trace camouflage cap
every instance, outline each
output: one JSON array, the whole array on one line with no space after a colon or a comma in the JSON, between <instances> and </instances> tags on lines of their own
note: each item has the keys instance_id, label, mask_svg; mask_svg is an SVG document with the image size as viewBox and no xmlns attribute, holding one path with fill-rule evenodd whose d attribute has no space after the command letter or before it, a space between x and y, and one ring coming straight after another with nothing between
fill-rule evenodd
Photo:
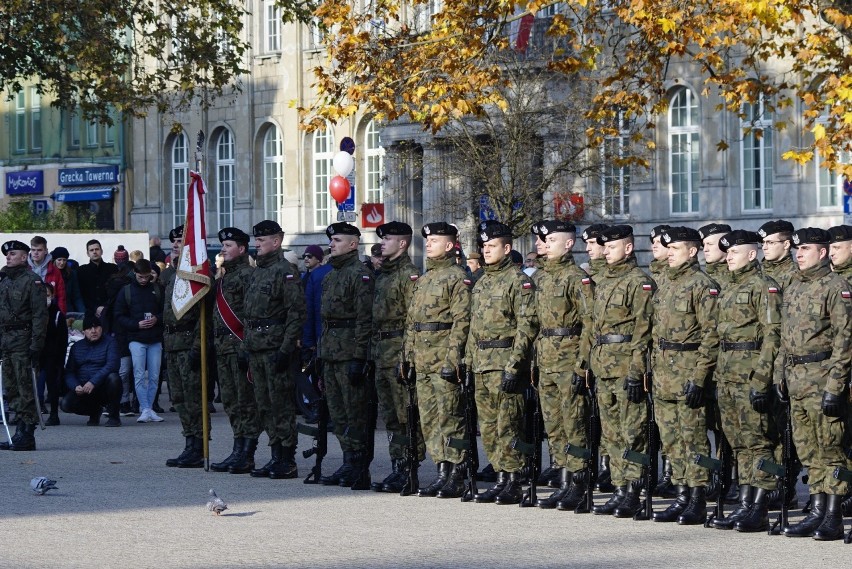
<instances>
[{"instance_id":1,"label":"camouflage cap","mask_svg":"<svg viewBox=\"0 0 852 569\"><path fill-rule=\"evenodd\" d=\"M278 223L272 220L264 220L257 224L253 228L253 236L256 237L277 235L285 232Z\"/></svg>"},{"instance_id":2,"label":"camouflage cap","mask_svg":"<svg viewBox=\"0 0 852 569\"><path fill-rule=\"evenodd\" d=\"M458 229L455 225L444 222L433 222L423 226L421 230L421 235L425 238L430 235L439 235L456 237L458 233Z\"/></svg>"},{"instance_id":3,"label":"camouflage cap","mask_svg":"<svg viewBox=\"0 0 852 569\"><path fill-rule=\"evenodd\" d=\"M171 242L175 241L183 238L184 226L180 225L170 230L169 234L169 238Z\"/></svg>"},{"instance_id":4,"label":"camouflage cap","mask_svg":"<svg viewBox=\"0 0 852 569\"><path fill-rule=\"evenodd\" d=\"M651 229L649 234L649 238L652 243L657 237L661 237L663 232L669 229L671 225L663 224L662 225L658 225Z\"/></svg>"},{"instance_id":5,"label":"camouflage cap","mask_svg":"<svg viewBox=\"0 0 852 569\"><path fill-rule=\"evenodd\" d=\"M792 246L795 248L804 244L827 244L832 240L829 232L820 228L808 227L806 228L802 228L794 232L792 236Z\"/></svg>"},{"instance_id":6,"label":"camouflage cap","mask_svg":"<svg viewBox=\"0 0 852 569\"><path fill-rule=\"evenodd\" d=\"M620 240L633 236L633 228L629 225L624 224L622 225L616 225L610 226L600 232L596 240L599 245L603 245L605 243Z\"/></svg>"},{"instance_id":7,"label":"camouflage cap","mask_svg":"<svg viewBox=\"0 0 852 569\"><path fill-rule=\"evenodd\" d=\"M20 241L16 240L12 240L5 242L2 246L2 254L5 255L12 251L23 251L28 253L30 251L30 247L24 243Z\"/></svg>"},{"instance_id":8,"label":"camouflage cap","mask_svg":"<svg viewBox=\"0 0 852 569\"><path fill-rule=\"evenodd\" d=\"M221 229L218 233L218 238L221 243L227 240L234 241L243 245L247 245L250 239L249 235L240 229L233 227L228 227Z\"/></svg>"},{"instance_id":9,"label":"camouflage cap","mask_svg":"<svg viewBox=\"0 0 852 569\"><path fill-rule=\"evenodd\" d=\"M411 236L413 233L411 226L405 223L396 221L391 221L391 222L380 225L376 228L376 233L380 239L386 235L401 236Z\"/></svg>"},{"instance_id":10,"label":"camouflage cap","mask_svg":"<svg viewBox=\"0 0 852 569\"><path fill-rule=\"evenodd\" d=\"M543 240L548 235L554 233L576 233L576 228L574 224L567 221L555 220L547 220L539 222L539 230L538 237Z\"/></svg>"},{"instance_id":11,"label":"camouflage cap","mask_svg":"<svg viewBox=\"0 0 852 569\"><path fill-rule=\"evenodd\" d=\"M757 232L763 240L769 235L772 235L778 233L791 233L795 231L793 224L785 220L776 220L765 223L759 228Z\"/></svg>"},{"instance_id":12,"label":"camouflage cap","mask_svg":"<svg viewBox=\"0 0 852 569\"><path fill-rule=\"evenodd\" d=\"M671 243L680 242L692 242L699 243L702 241L698 231L695 229L689 227L679 226L671 227L663 232L661 242L664 246L668 247Z\"/></svg>"},{"instance_id":13,"label":"camouflage cap","mask_svg":"<svg viewBox=\"0 0 852 569\"><path fill-rule=\"evenodd\" d=\"M333 235L341 235L360 236L361 234L357 227L344 222L337 222L328 226L325 233L330 240Z\"/></svg>"},{"instance_id":14,"label":"camouflage cap","mask_svg":"<svg viewBox=\"0 0 852 569\"><path fill-rule=\"evenodd\" d=\"M596 241L601 232L609 226L605 224L593 224L585 229L581 235L582 240L585 242L592 240Z\"/></svg>"},{"instance_id":15,"label":"camouflage cap","mask_svg":"<svg viewBox=\"0 0 852 569\"><path fill-rule=\"evenodd\" d=\"M699 228L698 232L702 241L708 237L712 235L719 234L726 234L731 232L732 230L731 226L727 224L712 223Z\"/></svg>"},{"instance_id":16,"label":"camouflage cap","mask_svg":"<svg viewBox=\"0 0 852 569\"><path fill-rule=\"evenodd\" d=\"M483 243L484 243L496 238L500 238L505 237L512 238L512 231L508 226L502 223L498 222L487 224L483 223L479 225L481 229L479 239ZM485 225L484 229L481 227Z\"/></svg>"},{"instance_id":17,"label":"camouflage cap","mask_svg":"<svg viewBox=\"0 0 852 569\"><path fill-rule=\"evenodd\" d=\"M846 225L841 225L829 228L828 232L830 236L830 243L835 243L847 241L852 240L852 226Z\"/></svg>"},{"instance_id":18,"label":"camouflage cap","mask_svg":"<svg viewBox=\"0 0 852 569\"><path fill-rule=\"evenodd\" d=\"M724 235L719 242L719 249L724 252L727 252L730 247L747 244L760 244L762 240L760 236L755 232L744 230L735 230Z\"/></svg>"}]
</instances>

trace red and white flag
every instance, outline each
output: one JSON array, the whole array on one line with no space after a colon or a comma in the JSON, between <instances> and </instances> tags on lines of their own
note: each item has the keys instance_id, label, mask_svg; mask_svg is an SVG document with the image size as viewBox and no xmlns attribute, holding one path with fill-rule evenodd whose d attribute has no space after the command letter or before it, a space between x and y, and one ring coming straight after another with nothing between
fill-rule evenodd
<instances>
[{"instance_id":1,"label":"red and white flag","mask_svg":"<svg viewBox=\"0 0 852 569\"><path fill-rule=\"evenodd\" d=\"M199 173L190 172L191 180L188 191L188 204L181 251L177 267L176 277L172 299L172 306L177 319L181 319L195 304L201 300L211 287L210 264L207 256L206 239L205 206L204 200L205 188Z\"/></svg>"}]
</instances>

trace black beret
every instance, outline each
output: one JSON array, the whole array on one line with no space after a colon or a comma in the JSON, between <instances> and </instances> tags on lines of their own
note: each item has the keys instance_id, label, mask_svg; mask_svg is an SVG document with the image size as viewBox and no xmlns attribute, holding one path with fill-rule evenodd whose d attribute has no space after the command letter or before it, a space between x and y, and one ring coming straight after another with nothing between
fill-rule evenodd
<instances>
[{"instance_id":1,"label":"black beret","mask_svg":"<svg viewBox=\"0 0 852 569\"><path fill-rule=\"evenodd\" d=\"M538 227L539 231L538 236L543 240L548 234L555 233L576 233L576 228L574 224L567 221L555 220L546 220L539 222Z\"/></svg>"},{"instance_id":2,"label":"black beret","mask_svg":"<svg viewBox=\"0 0 852 569\"><path fill-rule=\"evenodd\" d=\"M488 223L484 222L480 224L480 228L479 241L484 243L496 238L505 237L512 238L512 232L510 227L502 223L491 220L494 223Z\"/></svg>"},{"instance_id":3,"label":"black beret","mask_svg":"<svg viewBox=\"0 0 852 569\"><path fill-rule=\"evenodd\" d=\"M421 235L425 238L430 235L435 235L450 236L454 237L458 235L458 229L455 225L444 222L433 222L423 226L421 230Z\"/></svg>"},{"instance_id":4,"label":"black beret","mask_svg":"<svg viewBox=\"0 0 852 569\"><path fill-rule=\"evenodd\" d=\"M664 231L669 229L671 227L666 224L661 224L663 225L658 225L651 229L649 236L652 243L656 237L660 237Z\"/></svg>"},{"instance_id":5,"label":"black beret","mask_svg":"<svg viewBox=\"0 0 852 569\"><path fill-rule=\"evenodd\" d=\"M239 228L231 227L221 229L218 233L218 238L220 242L227 240L231 240L242 244L247 245L250 239L248 235Z\"/></svg>"},{"instance_id":6,"label":"black beret","mask_svg":"<svg viewBox=\"0 0 852 569\"><path fill-rule=\"evenodd\" d=\"M719 249L724 252L727 252L730 247L747 244L761 244L762 238L755 232L744 230L735 230L724 235L719 242Z\"/></svg>"},{"instance_id":7,"label":"black beret","mask_svg":"<svg viewBox=\"0 0 852 569\"><path fill-rule=\"evenodd\" d=\"M702 241L706 238L712 235L719 234L726 234L732 231L731 225L725 224L711 223L711 224L706 225L699 228L698 232Z\"/></svg>"},{"instance_id":8,"label":"black beret","mask_svg":"<svg viewBox=\"0 0 852 569\"><path fill-rule=\"evenodd\" d=\"M92 313L85 313L83 320L82 329L85 330L90 329L97 326L102 326L102 323L99 317Z\"/></svg>"},{"instance_id":9,"label":"black beret","mask_svg":"<svg viewBox=\"0 0 852 569\"><path fill-rule=\"evenodd\" d=\"M396 221L392 221L376 227L376 233L380 239L386 235L407 236L413 235L413 231L410 225Z\"/></svg>"},{"instance_id":10,"label":"black beret","mask_svg":"<svg viewBox=\"0 0 852 569\"><path fill-rule=\"evenodd\" d=\"M510 255L512 263L517 264L523 264L524 260L524 259L520 252L516 250L513 249L510 251Z\"/></svg>"},{"instance_id":11,"label":"black beret","mask_svg":"<svg viewBox=\"0 0 852 569\"><path fill-rule=\"evenodd\" d=\"M30 251L30 247L24 243L20 241L14 240L5 242L2 246L2 254L5 255L14 250L23 251L28 253Z\"/></svg>"},{"instance_id":12,"label":"black beret","mask_svg":"<svg viewBox=\"0 0 852 569\"><path fill-rule=\"evenodd\" d=\"M847 241L852 240L852 226L846 225L842 225L829 228L828 232L830 236L830 243L835 243Z\"/></svg>"},{"instance_id":13,"label":"black beret","mask_svg":"<svg viewBox=\"0 0 852 569\"><path fill-rule=\"evenodd\" d=\"M778 220L774 221L771 221L764 224L759 228L757 232L762 238L766 238L768 235L772 235L778 233L791 233L795 230L793 224L785 220Z\"/></svg>"},{"instance_id":14,"label":"black beret","mask_svg":"<svg viewBox=\"0 0 852 569\"><path fill-rule=\"evenodd\" d=\"M382 253L381 244L376 243L378 244L373 244L370 249L370 256L377 257L382 257Z\"/></svg>"},{"instance_id":15,"label":"black beret","mask_svg":"<svg viewBox=\"0 0 852 569\"><path fill-rule=\"evenodd\" d=\"M828 244L831 239L829 232L820 228L808 227L806 228L802 228L794 232L792 236L792 243L794 248L804 244Z\"/></svg>"},{"instance_id":16,"label":"black beret","mask_svg":"<svg viewBox=\"0 0 852 569\"><path fill-rule=\"evenodd\" d=\"M68 259L70 256L69 252L66 247L59 246L49 253L54 260L60 258Z\"/></svg>"},{"instance_id":17,"label":"black beret","mask_svg":"<svg viewBox=\"0 0 852 569\"><path fill-rule=\"evenodd\" d=\"M596 240L602 231L609 226L605 224L593 224L584 230L581 237L585 243L591 240Z\"/></svg>"},{"instance_id":18,"label":"black beret","mask_svg":"<svg viewBox=\"0 0 852 569\"><path fill-rule=\"evenodd\" d=\"M277 235L285 232L278 223L272 220L264 220L253 226L253 236L256 237Z\"/></svg>"},{"instance_id":19,"label":"black beret","mask_svg":"<svg viewBox=\"0 0 852 569\"><path fill-rule=\"evenodd\" d=\"M699 243L702 241L698 231L692 228L680 226L675 227L671 227L664 231L661 240L662 244L668 247L670 243L679 242L694 242Z\"/></svg>"},{"instance_id":20,"label":"black beret","mask_svg":"<svg viewBox=\"0 0 852 569\"><path fill-rule=\"evenodd\" d=\"M183 235L184 227L183 225L179 225L171 230L169 233L169 238L171 242L173 242L178 239L182 239Z\"/></svg>"},{"instance_id":21,"label":"black beret","mask_svg":"<svg viewBox=\"0 0 852 569\"><path fill-rule=\"evenodd\" d=\"M600 246L607 242L624 239L633 235L633 230L632 226L624 224L626 225L616 225L610 226L602 230L596 239L597 242Z\"/></svg>"},{"instance_id":22,"label":"black beret","mask_svg":"<svg viewBox=\"0 0 852 569\"><path fill-rule=\"evenodd\" d=\"M532 224L530 230L531 230L531 234L534 235L539 236L540 224L541 222L537 222Z\"/></svg>"},{"instance_id":23,"label":"black beret","mask_svg":"<svg viewBox=\"0 0 852 569\"><path fill-rule=\"evenodd\" d=\"M328 226L325 233L330 240L333 235L341 235L360 236L361 234L357 227L345 222L337 222Z\"/></svg>"}]
</instances>

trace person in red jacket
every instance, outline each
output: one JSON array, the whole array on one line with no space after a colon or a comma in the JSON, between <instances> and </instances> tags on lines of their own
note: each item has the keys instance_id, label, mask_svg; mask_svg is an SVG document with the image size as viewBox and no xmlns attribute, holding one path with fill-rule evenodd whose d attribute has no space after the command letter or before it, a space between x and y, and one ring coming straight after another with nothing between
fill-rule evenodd
<instances>
[{"instance_id":1,"label":"person in red jacket","mask_svg":"<svg viewBox=\"0 0 852 569\"><path fill-rule=\"evenodd\" d=\"M47 252L47 242L45 238L41 236L34 236L31 241L31 247L28 262L31 269L40 276L43 281L53 287L55 294L55 298L57 305L62 313L67 313L65 286L64 280L58 268L51 262L52 258Z\"/></svg>"}]
</instances>

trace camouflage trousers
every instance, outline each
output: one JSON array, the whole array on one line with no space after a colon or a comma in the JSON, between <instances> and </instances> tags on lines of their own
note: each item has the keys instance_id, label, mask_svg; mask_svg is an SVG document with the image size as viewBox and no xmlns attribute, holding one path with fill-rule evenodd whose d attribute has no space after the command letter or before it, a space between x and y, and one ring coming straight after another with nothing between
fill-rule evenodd
<instances>
[{"instance_id":1,"label":"camouflage trousers","mask_svg":"<svg viewBox=\"0 0 852 569\"><path fill-rule=\"evenodd\" d=\"M523 440L522 427L524 408L523 393L506 393L500 390L502 372L498 370L475 374L475 396L478 414L479 425L483 446L487 457L496 471L519 472L523 465L523 459L519 451L512 448L513 442L519 439Z\"/></svg>"},{"instance_id":2,"label":"camouflage trousers","mask_svg":"<svg viewBox=\"0 0 852 569\"><path fill-rule=\"evenodd\" d=\"M326 399L330 418L334 425L335 434L343 451L363 451L367 449L368 390L366 383L354 387L349 378L348 371L349 361L339 361L333 362L323 361L323 365Z\"/></svg>"},{"instance_id":3,"label":"camouflage trousers","mask_svg":"<svg viewBox=\"0 0 852 569\"><path fill-rule=\"evenodd\" d=\"M236 353L217 355L217 365L220 391L222 403L232 428L234 438L242 437L256 439L261 432L253 384L248 381L247 372L239 370L238 357Z\"/></svg>"},{"instance_id":4,"label":"camouflage trousers","mask_svg":"<svg viewBox=\"0 0 852 569\"><path fill-rule=\"evenodd\" d=\"M461 386L441 379L438 373L418 374L417 381L417 397L422 433L426 448L436 464L443 461L461 463L463 459L463 451L447 446L447 441L452 438L464 439L465 429Z\"/></svg>"},{"instance_id":5,"label":"camouflage trousers","mask_svg":"<svg viewBox=\"0 0 852 569\"><path fill-rule=\"evenodd\" d=\"M35 398L35 394L33 390L31 360L28 352L14 352L3 354L2 365L2 387L5 391L5 398L10 410L14 411L18 420L23 420L24 424L33 425L38 423L38 419Z\"/></svg>"},{"instance_id":6,"label":"camouflage trousers","mask_svg":"<svg viewBox=\"0 0 852 569\"><path fill-rule=\"evenodd\" d=\"M407 419L406 410L406 391L396 380L396 367L390 367L376 368L375 384L379 406L385 425L389 440L389 454L392 459L399 459L404 458L404 445L394 442L394 435L405 436Z\"/></svg>"},{"instance_id":7,"label":"camouflage trousers","mask_svg":"<svg viewBox=\"0 0 852 569\"><path fill-rule=\"evenodd\" d=\"M189 360L190 350L166 351L167 369L170 395L174 406L179 416L184 437L203 437L202 425L201 386L200 371L192 371Z\"/></svg>"},{"instance_id":8,"label":"camouflage trousers","mask_svg":"<svg viewBox=\"0 0 852 569\"><path fill-rule=\"evenodd\" d=\"M256 352L249 352L249 364L254 384L254 390L258 413L259 424L267 433L270 445L279 443L286 447L296 447L297 443L295 397L295 381L289 371L281 372L276 372L274 358L277 350L265 350Z\"/></svg>"},{"instance_id":9,"label":"camouflage trousers","mask_svg":"<svg viewBox=\"0 0 852 569\"><path fill-rule=\"evenodd\" d=\"M709 482L709 471L695 464L694 459L696 454L709 456L710 448L706 427L705 408L691 409L683 401L655 399L655 407L656 419L660 432L661 452L669 458L672 468L672 483L676 485L685 485L691 487L705 487Z\"/></svg>"},{"instance_id":10,"label":"camouflage trousers","mask_svg":"<svg viewBox=\"0 0 852 569\"><path fill-rule=\"evenodd\" d=\"M584 462L582 458L567 455L565 448L568 443L580 447L587 447L586 423L587 419L587 401L583 395L574 395L571 382L572 372L551 372L541 369L539 375L539 395L543 420L548 443L549 453L555 467L576 471L584 469Z\"/></svg>"},{"instance_id":11,"label":"camouflage trousers","mask_svg":"<svg viewBox=\"0 0 852 569\"><path fill-rule=\"evenodd\" d=\"M624 450L629 449L644 454L648 452L648 444L646 432L648 413L645 401L636 404L628 401L623 378L599 378L596 382L597 399L600 411L601 431L601 455L609 454L612 483L617 487L625 486L628 482L641 480L642 466L623 458Z\"/></svg>"},{"instance_id":12,"label":"camouflage trousers","mask_svg":"<svg viewBox=\"0 0 852 569\"><path fill-rule=\"evenodd\" d=\"M718 404L721 416L722 429L731 447L737 462L739 483L769 490L776 488L775 477L758 469L757 465L761 459L773 460L773 443L768 436L770 418L768 414L757 413L752 407L749 398L750 384L719 381L717 388Z\"/></svg>"},{"instance_id":13,"label":"camouflage trousers","mask_svg":"<svg viewBox=\"0 0 852 569\"><path fill-rule=\"evenodd\" d=\"M843 447L845 424L845 417L826 417L821 411L821 394L797 399L791 399L791 407L794 444L801 462L808 470L808 484L810 494L820 493L844 495L848 489L848 484L832 477L835 467L847 467L847 461Z\"/></svg>"}]
</instances>

